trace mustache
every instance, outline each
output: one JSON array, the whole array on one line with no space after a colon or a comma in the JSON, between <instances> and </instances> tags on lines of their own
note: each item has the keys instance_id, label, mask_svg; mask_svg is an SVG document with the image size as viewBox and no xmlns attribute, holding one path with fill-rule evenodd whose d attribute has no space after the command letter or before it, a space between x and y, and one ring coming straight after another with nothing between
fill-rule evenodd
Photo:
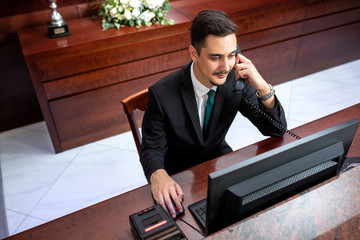
<instances>
[{"instance_id":1,"label":"mustache","mask_svg":"<svg viewBox=\"0 0 360 240\"><path fill-rule=\"evenodd\" d=\"M231 72L233 68L228 71L223 71L215 72L211 75L216 75L227 74Z\"/></svg>"}]
</instances>

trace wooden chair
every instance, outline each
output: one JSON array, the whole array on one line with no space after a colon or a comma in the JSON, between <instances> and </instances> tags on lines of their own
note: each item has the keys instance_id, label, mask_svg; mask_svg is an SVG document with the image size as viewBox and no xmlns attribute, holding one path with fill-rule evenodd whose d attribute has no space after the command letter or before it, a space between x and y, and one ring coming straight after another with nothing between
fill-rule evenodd
<instances>
[{"instance_id":1,"label":"wooden chair","mask_svg":"<svg viewBox=\"0 0 360 240\"><path fill-rule=\"evenodd\" d=\"M124 110L127 116L130 126L135 142L139 154L140 156L140 150L142 141L142 137L140 133L137 121L134 112L136 110L145 111L148 100L148 89L144 89L144 90L137 92L122 100L121 103L123 104Z\"/></svg>"}]
</instances>

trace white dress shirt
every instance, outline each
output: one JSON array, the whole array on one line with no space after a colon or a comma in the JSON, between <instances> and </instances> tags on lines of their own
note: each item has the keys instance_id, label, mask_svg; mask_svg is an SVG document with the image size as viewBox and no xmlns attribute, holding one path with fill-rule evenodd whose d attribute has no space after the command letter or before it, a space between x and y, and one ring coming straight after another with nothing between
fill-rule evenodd
<instances>
[{"instance_id":1,"label":"white dress shirt","mask_svg":"<svg viewBox=\"0 0 360 240\"><path fill-rule=\"evenodd\" d=\"M194 70L193 69L194 61L191 65L190 71L191 73L191 79L193 84L195 95L198 111L201 129L203 129L204 125L204 119L206 104L208 97L207 93L208 93L210 89L208 88L206 87L197 80L194 74ZM215 91L214 96L215 97L217 86L215 86L211 88L212 89Z\"/></svg>"}]
</instances>

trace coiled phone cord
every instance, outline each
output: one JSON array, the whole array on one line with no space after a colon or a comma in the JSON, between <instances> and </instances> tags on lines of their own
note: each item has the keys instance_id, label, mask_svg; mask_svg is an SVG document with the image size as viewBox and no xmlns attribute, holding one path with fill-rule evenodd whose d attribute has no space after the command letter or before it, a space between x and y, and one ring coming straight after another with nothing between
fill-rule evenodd
<instances>
[{"instance_id":1,"label":"coiled phone cord","mask_svg":"<svg viewBox=\"0 0 360 240\"><path fill-rule=\"evenodd\" d=\"M243 100L249 105L254 108L263 116L270 121L273 125L279 129L284 131L293 137L299 140L302 138L296 134L293 132L292 132L286 128L278 122L269 116L262 110L257 106L243 97Z\"/></svg>"}]
</instances>

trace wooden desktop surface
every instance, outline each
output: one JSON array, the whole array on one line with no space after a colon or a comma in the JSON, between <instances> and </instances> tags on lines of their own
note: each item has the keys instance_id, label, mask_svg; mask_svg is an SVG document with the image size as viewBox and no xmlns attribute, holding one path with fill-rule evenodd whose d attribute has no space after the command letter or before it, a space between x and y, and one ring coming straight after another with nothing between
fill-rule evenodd
<instances>
[{"instance_id":1,"label":"wooden desktop surface","mask_svg":"<svg viewBox=\"0 0 360 240\"><path fill-rule=\"evenodd\" d=\"M359 239L360 231L360 167L350 170L339 176L280 203L275 206L225 229L208 237L210 239L236 239L240 236L250 239L268 238L275 239L307 239L311 238L326 239L330 238L351 239ZM129 222L129 215L154 205L149 185L147 185L102 202L10 237L6 239L45 239L88 239L133 239ZM186 210L183 219L195 226L200 228L187 208L188 205L206 197L207 187L207 175L211 172L218 170L296 140L290 136L286 135L280 138L270 138L199 165L172 176L180 184L185 194L184 206ZM354 118L360 120L360 103L353 106L292 130L297 134L304 137L333 126ZM178 225L189 239L200 239L204 237L179 220L176 220ZM360 156L360 131L359 128L347 156Z\"/></svg>"}]
</instances>

